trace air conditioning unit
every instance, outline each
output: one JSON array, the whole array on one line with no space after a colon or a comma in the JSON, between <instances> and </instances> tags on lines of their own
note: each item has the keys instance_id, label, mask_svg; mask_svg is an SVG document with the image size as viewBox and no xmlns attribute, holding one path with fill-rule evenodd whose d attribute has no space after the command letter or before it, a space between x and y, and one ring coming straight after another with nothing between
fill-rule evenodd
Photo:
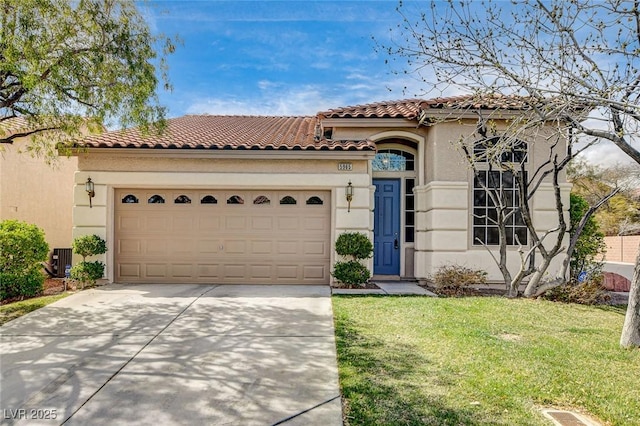
<instances>
[{"instance_id":1,"label":"air conditioning unit","mask_svg":"<svg viewBox=\"0 0 640 426\"><path fill-rule=\"evenodd\" d=\"M72 264L72 248L54 248L51 261L52 271L55 277L60 278L65 278L65 270L66 266Z\"/></svg>"}]
</instances>

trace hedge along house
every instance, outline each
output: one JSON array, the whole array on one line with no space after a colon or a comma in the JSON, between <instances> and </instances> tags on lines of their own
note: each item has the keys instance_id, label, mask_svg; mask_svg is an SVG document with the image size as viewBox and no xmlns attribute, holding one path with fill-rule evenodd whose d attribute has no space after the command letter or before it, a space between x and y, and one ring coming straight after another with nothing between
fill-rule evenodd
<instances>
[{"instance_id":1,"label":"hedge along house","mask_svg":"<svg viewBox=\"0 0 640 426\"><path fill-rule=\"evenodd\" d=\"M354 230L372 236L375 254L369 263L375 277L425 279L443 264L456 263L488 270L490 280L502 278L484 244L495 245L497 236L486 197L480 197L475 177L455 142L476 132L478 111L499 112L502 121L525 112L525 105L517 98L494 96L477 105L470 97L385 102L330 110L311 117L276 117L191 115L168 120L168 129L160 136L143 136L136 130L117 131L86 139L87 150L78 154L74 209L74 236L96 233L106 239L110 248L105 257L109 282L178 282L289 284L330 284L330 271L335 260L334 243L340 233ZM531 202L534 219L541 232L557 227L553 187L542 185ZM521 146L529 169L547 160L550 145L541 135ZM516 241L528 243L521 223L510 224L511 263L518 264ZM499 179L506 192L516 191L509 179ZM85 187L89 177L95 188L91 198ZM563 195L567 202L570 185L564 184Z\"/></svg>"}]
</instances>

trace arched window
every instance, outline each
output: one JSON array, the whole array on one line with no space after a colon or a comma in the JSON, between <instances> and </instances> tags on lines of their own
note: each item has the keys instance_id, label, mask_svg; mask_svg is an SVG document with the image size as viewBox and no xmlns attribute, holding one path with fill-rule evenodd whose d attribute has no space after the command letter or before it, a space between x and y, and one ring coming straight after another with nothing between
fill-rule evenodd
<instances>
[{"instance_id":1,"label":"arched window","mask_svg":"<svg viewBox=\"0 0 640 426\"><path fill-rule=\"evenodd\" d=\"M316 196L313 196L308 199L307 198L306 204L309 205L322 205L324 204L322 199Z\"/></svg>"},{"instance_id":2,"label":"arched window","mask_svg":"<svg viewBox=\"0 0 640 426\"><path fill-rule=\"evenodd\" d=\"M188 196L184 195L179 195L174 201L175 204L189 204L191 203L191 199Z\"/></svg>"},{"instance_id":3,"label":"arched window","mask_svg":"<svg viewBox=\"0 0 640 426\"><path fill-rule=\"evenodd\" d=\"M244 204L244 202L243 198L238 195L234 195L227 199L227 204Z\"/></svg>"},{"instance_id":4,"label":"arched window","mask_svg":"<svg viewBox=\"0 0 640 426\"><path fill-rule=\"evenodd\" d=\"M133 194L129 194L122 198L122 203L139 203L139 202L138 198L134 195Z\"/></svg>"},{"instance_id":5,"label":"arched window","mask_svg":"<svg viewBox=\"0 0 640 426\"><path fill-rule=\"evenodd\" d=\"M379 149L372 163L373 171L394 171L398 172L403 171L411 171L415 170L415 159L413 154L408 152L397 149Z\"/></svg>"},{"instance_id":6,"label":"arched window","mask_svg":"<svg viewBox=\"0 0 640 426\"><path fill-rule=\"evenodd\" d=\"M280 200L280 204L283 205L293 205L297 204L297 203L296 199L291 196L285 196Z\"/></svg>"},{"instance_id":7,"label":"arched window","mask_svg":"<svg viewBox=\"0 0 640 426\"><path fill-rule=\"evenodd\" d=\"M267 197L263 195L259 195L261 196L256 197L253 202L254 205L269 205L270 203L270 199Z\"/></svg>"},{"instance_id":8,"label":"arched window","mask_svg":"<svg viewBox=\"0 0 640 426\"><path fill-rule=\"evenodd\" d=\"M165 199L161 196L156 194L156 195L151 196L148 200L148 203L151 204L161 204L165 203Z\"/></svg>"},{"instance_id":9,"label":"arched window","mask_svg":"<svg viewBox=\"0 0 640 426\"><path fill-rule=\"evenodd\" d=\"M499 136L493 137L481 140L475 142L473 152L475 161L480 162L503 163L523 163L527 161L527 152L528 148L526 142L516 139L512 139Z\"/></svg>"},{"instance_id":10,"label":"arched window","mask_svg":"<svg viewBox=\"0 0 640 426\"><path fill-rule=\"evenodd\" d=\"M218 203L217 199L213 196L211 195L207 195L201 199L201 204L216 204Z\"/></svg>"}]
</instances>

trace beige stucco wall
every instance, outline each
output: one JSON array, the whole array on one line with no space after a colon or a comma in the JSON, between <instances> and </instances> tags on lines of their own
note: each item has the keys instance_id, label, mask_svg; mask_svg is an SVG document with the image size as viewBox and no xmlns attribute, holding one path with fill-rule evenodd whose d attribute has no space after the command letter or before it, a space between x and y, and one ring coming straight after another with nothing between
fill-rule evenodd
<instances>
[{"instance_id":1,"label":"beige stucco wall","mask_svg":"<svg viewBox=\"0 0 640 426\"><path fill-rule=\"evenodd\" d=\"M293 189L319 189L332 191L332 242L344 231L361 231L373 237L374 189L371 179L380 175L371 171L371 154L355 153L338 153L214 152L195 155L185 151L124 150L97 150L79 157L79 170L75 177L75 190L73 204L74 236L95 233L105 238L110 246L113 236L113 196L115 188L146 187L178 188ZM426 279L441 265L454 263L487 270L491 281L500 281L501 275L491 256L484 247L474 246L471 235L472 219L470 212L473 174L460 151L459 141L475 133L477 120L465 119L459 121L437 124L431 127L387 126L382 124L366 127L360 122L353 126L333 126L333 139L369 139L380 144L394 138L407 140L415 150L417 163L415 195L416 227L415 244L405 244L402 275ZM546 182L532 199L533 218L540 234L558 225L552 186ZM546 161L549 155L549 143L543 133L521 138L529 143L529 159L527 167L531 170ZM83 185L89 175L95 183L96 195L91 209ZM349 213L343 190L349 180L356 189ZM104 256L109 278L113 278L113 251ZM512 269L518 268L519 258L515 248L510 248L509 264ZM562 184L562 197L568 210L570 185ZM337 165L342 162L351 162L352 171L339 171ZM562 260L559 256L549 272L555 273ZM332 249L332 264L336 259ZM558 146L559 152L566 147Z\"/></svg>"},{"instance_id":2,"label":"beige stucco wall","mask_svg":"<svg viewBox=\"0 0 640 426\"><path fill-rule=\"evenodd\" d=\"M486 270L490 281L501 281L502 276L492 256L485 247L472 245L472 218L469 211L472 202L469 182L454 182L438 181L416 188L417 234L415 250L416 279L427 279L441 266L453 264ZM555 196L551 185L540 187L532 201L533 219L539 235L559 225L555 206ZM517 271L520 265L520 258L516 247L509 247L507 267L512 271ZM558 255L547 272L554 274L558 272L562 264L563 257ZM561 190L563 201L568 207L571 184L563 184ZM545 245L549 248L555 243L556 233L545 239ZM563 236L563 247L568 245L568 233ZM568 220L568 213L565 213L565 220Z\"/></svg>"},{"instance_id":3,"label":"beige stucco wall","mask_svg":"<svg viewBox=\"0 0 640 426\"><path fill-rule=\"evenodd\" d=\"M20 151L25 149L28 142L27 138L20 138L11 145L3 145L3 150L0 154L0 219L15 219L35 224L43 229L50 248L70 248L72 243L72 216L74 177L78 161L75 157L60 157L54 166L47 165L43 158L34 158L28 153Z\"/></svg>"},{"instance_id":4,"label":"beige stucco wall","mask_svg":"<svg viewBox=\"0 0 640 426\"><path fill-rule=\"evenodd\" d=\"M459 120L438 123L430 127L412 128L397 128L380 126L368 128L334 128L334 139L368 138L377 141L396 137L410 140L417 144L417 172L419 185L414 189L416 206L416 236L414 258L415 278L426 279L442 265L454 263L487 270L491 281L500 281L501 274L489 252L484 247L472 245L472 217L470 213L473 173L465 158L460 142L469 143L479 138L476 134L477 119L467 118ZM540 235L558 225L553 188L549 181L540 187L532 200L533 220ZM530 173L549 159L551 143L548 138L553 129L543 130L536 133L524 134L520 138L528 143L528 158L527 167ZM508 264L511 270L517 269L520 261L516 248L509 248ZM565 218L568 222L570 184L562 184L562 198L566 209ZM563 256L558 256L548 272L555 273L561 266ZM566 148L562 143L555 148L561 155ZM497 122L497 129L506 128L507 122ZM563 241L568 245L568 236L564 235ZM566 180L563 172L560 177L562 183ZM549 237L548 244L553 242Z\"/></svg>"},{"instance_id":5,"label":"beige stucco wall","mask_svg":"<svg viewBox=\"0 0 640 426\"><path fill-rule=\"evenodd\" d=\"M335 260L334 244L338 234L347 231L357 231L366 233L372 238L373 222L370 203L371 180L368 171L368 155L358 153L355 158L344 157L327 159L311 154L309 160L297 158L279 158L249 159L226 157L223 161L218 158L166 158L151 156L138 158L100 153L90 153L79 157L79 170L76 174L73 208L74 236L96 234L106 239L109 251L99 259L107 264L107 279L113 281L113 248L112 243L114 235L113 218L114 192L115 188L127 188L146 187L196 189L202 188L249 189L311 189L332 191L332 252L331 265ZM84 184L89 176L95 184L95 197L90 208ZM345 187L350 180L354 187L354 196L349 212L345 194ZM338 171L338 163L351 162L352 171Z\"/></svg>"}]
</instances>

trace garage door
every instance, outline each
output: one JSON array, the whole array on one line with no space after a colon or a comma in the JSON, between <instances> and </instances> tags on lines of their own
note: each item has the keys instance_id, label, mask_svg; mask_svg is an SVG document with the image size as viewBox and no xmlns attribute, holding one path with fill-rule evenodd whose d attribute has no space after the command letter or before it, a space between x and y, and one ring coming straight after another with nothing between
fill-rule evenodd
<instances>
[{"instance_id":1,"label":"garage door","mask_svg":"<svg viewBox=\"0 0 640 426\"><path fill-rule=\"evenodd\" d=\"M117 189L115 193L115 278L117 282L151 282L283 284L329 284L330 240L330 191L213 191Z\"/></svg>"}]
</instances>

